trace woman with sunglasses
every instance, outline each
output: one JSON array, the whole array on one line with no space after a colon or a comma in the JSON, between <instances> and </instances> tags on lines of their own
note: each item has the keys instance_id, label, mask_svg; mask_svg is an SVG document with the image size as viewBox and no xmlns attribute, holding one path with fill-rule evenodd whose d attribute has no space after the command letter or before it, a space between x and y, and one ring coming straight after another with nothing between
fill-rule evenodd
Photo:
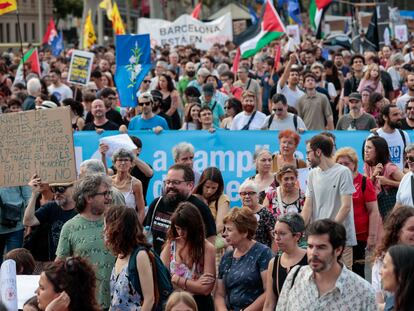
<instances>
[{"instance_id":1,"label":"woman with sunglasses","mask_svg":"<svg viewBox=\"0 0 414 311\"><path fill-rule=\"evenodd\" d=\"M221 122L220 127L226 130L230 130L234 116L241 112L242 110L242 106L240 101L236 98L231 98L226 101L224 106L225 112L225 116L226 116Z\"/></svg>"},{"instance_id":2,"label":"woman with sunglasses","mask_svg":"<svg viewBox=\"0 0 414 311\"><path fill-rule=\"evenodd\" d=\"M303 266L308 264L307 261L306 250L299 247L298 245L299 241L303 235L305 228L304 219L297 213L288 213L278 218L273 233L274 238L280 253L275 256L269 263L267 275L266 296L265 304L263 310L269 311L274 310L285 280L290 270L297 265Z\"/></svg>"},{"instance_id":3,"label":"woman with sunglasses","mask_svg":"<svg viewBox=\"0 0 414 311\"><path fill-rule=\"evenodd\" d=\"M403 205L414 206L414 199L413 195L414 183L414 144L410 144L405 148L406 156L406 162L408 166L409 170L404 176L401 181L397 192L396 199L396 203L395 208L398 208Z\"/></svg>"},{"instance_id":4,"label":"woman with sunglasses","mask_svg":"<svg viewBox=\"0 0 414 311\"><path fill-rule=\"evenodd\" d=\"M181 130L197 130L200 126L199 114L200 112L201 106L199 103L195 102L191 102L186 105L185 109L185 113L184 122L182 127Z\"/></svg>"},{"instance_id":5,"label":"woman with sunglasses","mask_svg":"<svg viewBox=\"0 0 414 311\"><path fill-rule=\"evenodd\" d=\"M134 177L130 174L135 157L132 151L130 151L124 148L120 148L114 152L112 157L112 161L116 170L116 174L112 176L112 185L120 191L123 195L125 199L125 203L127 207L135 209L137 212L141 223L143 222L145 214L145 204L143 194L143 190L141 181Z\"/></svg>"},{"instance_id":6,"label":"woman with sunglasses","mask_svg":"<svg viewBox=\"0 0 414 311\"><path fill-rule=\"evenodd\" d=\"M94 270L90 263L81 257L69 257L65 260L61 260L48 264L40 276L38 289L36 291L39 310L79 311L77 310L90 311L98 311L100 308L97 302L95 293L96 289L96 280Z\"/></svg>"}]
</instances>

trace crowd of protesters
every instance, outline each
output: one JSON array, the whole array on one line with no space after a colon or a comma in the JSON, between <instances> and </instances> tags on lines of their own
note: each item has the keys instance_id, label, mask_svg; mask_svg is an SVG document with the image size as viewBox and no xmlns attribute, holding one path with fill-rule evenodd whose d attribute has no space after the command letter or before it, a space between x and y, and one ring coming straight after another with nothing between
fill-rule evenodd
<instances>
[{"instance_id":1,"label":"crowd of protesters","mask_svg":"<svg viewBox=\"0 0 414 311\"><path fill-rule=\"evenodd\" d=\"M148 184L153 176L153 168L139 157L145 150L139 137L130 136L137 148L133 151L119 149L112 156L112 168L107 165L107 144L98 146L103 160L90 159L82 162L78 180L65 184L46 184L35 174L27 186L0 188L0 250L5 259L15 259L18 274L41 274L36 296L25 304L24 310L153 310L162 306L166 310L228 310L239 311L268 310L412 310L414 303L414 148L408 134L414 127L414 39L403 43L396 41L380 50L354 54L347 49L325 50L319 41L304 36L301 45L289 51L285 39L273 42L253 57L235 64L236 47L231 43L215 44L206 52L190 46L152 48L153 70L142 80L133 109L121 107L114 77L116 70L114 46L96 47L91 79L84 88L67 82L70 52L55 58L47 48L39 51L41 75L32 72L30 64L26 62L23 80L16 72L20 60L17 54L3 53L0 59L0 104L2 114L39 109L55 109L60 106L69 106L73 131L110 131L150 130L157 134L165 130L198 130L211 132L230 130L278 130L279 150L275 155L267 149L257 149L254 157L256 173L239 186L240 205L232 209L220 169L211 166L198 173L193 167L195 148L189 143L179 143L172 151L175 163L163 178L163 195L147 203ZM367 135L362 152L348 147L336 150L334 129L345 131L364 130ZM306 162L294 155L303 133L308 130L321 131L306 142ZM164 301L159 274L164 268L175 291ZM298 169L310 169L305 193L298 185ZM275 44L282 44L281 64L275 64ZM138 275L138 285L132 280L132 270ZM363 163L363 172L358 171L359 163ZM18 218L10 215L17 210Z\"/></svg>"}]
</instances>

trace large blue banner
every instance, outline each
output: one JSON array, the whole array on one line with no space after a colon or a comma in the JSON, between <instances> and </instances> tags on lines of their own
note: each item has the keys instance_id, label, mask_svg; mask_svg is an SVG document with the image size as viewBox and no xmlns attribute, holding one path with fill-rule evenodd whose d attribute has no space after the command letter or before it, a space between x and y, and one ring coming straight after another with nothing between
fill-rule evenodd
<instances>
[{"instance_id":1,"label":"large blue banner","mask_svg":"<svg viewBox=\"0 0 414 311\"><path fill-rule=\"evenodd\" d=\"M240 184L247 178L255 174L253 159L254 152L257 148L266 147L272 152L277 152L279 148L277 131L218 131L211 133L204 131L163 131L159 136L149 131L132 131L128 134L139 137L143 143L143 148L140 157L153 167L154 174L149 187L147 197L147 202L151 202L153 198L160 195L162 188L162 181L165 176L169 166L173 164L172 147L181 142L190 142L195 148L194 169L200 173L209 166L217 166L222 173L225 183L225 193L230 197L233 206L239 201L238 190ZM105 132L101 135L91 132L76 132L74 136L75 150L78 163L92 157L101 157L98 152L99 138L119 133L117 132ZM362 172L362 157L361 153L363 142L370 133L363 131L334 131L336 138L336 148L349 146L355 149L359 157L359 168ZM319 132L313 131L308 131L301 135L301 140L297 150L297 157L306 159L306 141ZM414 138L412 131L408 131L412 142Z\"/></svg>"}]
</instances>

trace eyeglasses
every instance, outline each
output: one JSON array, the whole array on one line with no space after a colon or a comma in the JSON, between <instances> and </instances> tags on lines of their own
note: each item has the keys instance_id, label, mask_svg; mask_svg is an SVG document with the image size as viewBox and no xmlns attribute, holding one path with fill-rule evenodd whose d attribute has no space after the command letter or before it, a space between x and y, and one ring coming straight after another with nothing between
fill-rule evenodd
<instances>
[{"instance_id":1,"label":"eyeglasses","mask_svg":"<svg viewBox=\"0 0 414 311\"><path fill-rule=\"evenodd\" d=\"M143 80L143 83L151 83L151 80Z\"/></svg>"},{"instance_id":2,"label":"eyeglasses","mask_svg":"<svg viewBox=\"0 0 414 311\"><path fill-rule=\"evenodd\" d=\"M242 197L248 196L252 196L256 194L256 192L252 191L248 192L241 192L238 194Z\"/></svg>"},{"instance_id":3,"label":"eyeglasses","mask_svg":"<svg viewBox=\"0 0 414 311\"><path fill-rule=\"evenodd\" d=\"M132 160L129 158L118 158L117 157L116 162L129 162Z\"/></svg>"},{"instance_id":4,"label":"eyeglasses","mask_svg":"<svg viewBox=\"0 0 414 311\"><path fill-rule=\"evenodd\" d=\"M166 180L164 181L163 182L164 186L172 185L173 186L177 186L181 184L182 183L187 182L189 181L183 180Z\"/></svg>"},{"instance_id":5,"label":"eyeglasses","mask_svg":"<svg viewBox=\"0 0 414 311\"><path fill-rule=\"evenodd\" d=\"M54 193L58 193L63 194L67 189L68 188L70 187L68 186L53 186L52 185L51 190Z\"/></svg>"},{"instance_id":6,"label":"eyeglasses","mask_svg":"<svg viewBox=\"0 0 414 311\"><path fill-rule=\"evenodd\" d=\"M413 163L414 161L414 156L406 156L406 160L409 162Z\"/></svg>"},{"instance_id":7,"label":"eyeglasses","mask_svg":"<svg viewBox=\"0 0 414 311\"><path fill-rule=\"evenodd\" d=\"M138 102L139 107L140 106L145 106L143 105L147 106L150 106L151 104L151 102L149 101L147 102Z\"/></svg>"},{"instance_id":8,"label":"eyeglasses","mask_svg":"<svg viewBox=\"0 0 414 311\"><path fill-rule=\"evenodd\" d=\"M101 196L107 197L111 197L112 195L112 191L107 190L107 191L95 193L94 196L103 195Z\"/></svg>"}]
</instances>

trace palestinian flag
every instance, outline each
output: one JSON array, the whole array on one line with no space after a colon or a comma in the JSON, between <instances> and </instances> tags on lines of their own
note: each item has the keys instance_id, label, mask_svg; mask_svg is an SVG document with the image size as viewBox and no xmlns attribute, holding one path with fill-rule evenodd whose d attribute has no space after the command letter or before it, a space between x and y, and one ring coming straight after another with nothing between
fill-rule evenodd
<instances>
[{"instance_id":1,"label":"palestinian flag","mask_svg":"<svg viewBox=\"0 0 414 311\"><path fill-rule=\"evenodd\" d=\"M247 58L253 56L272 41L279 38L287 32L278 14L270 0L266 0L263 6L263 11L258 23L251 26L244 32L234 38L236 45L239 45L241 58Z\"/></svg>"},{"instance_id":2,"label":"palestinian flag","mask_svg":"<svg viewBox=\"0 0 414 311\"><path fill-rule=\"evenodd\" d=\"M310 17L310 22L311 26L316 34L316 38L318 39L322 38L322 23L323 17L327 8L334 1L332 0L311 0L310 3L310 7L309 11Z\"/></svg>"},{"instance_id":3,"label":"palestinian flag","mask_svg":"<svg viewBox=\"0 0 414 311\"><path fill-rule=\"evenodd\" d=\"M28 73L23 74L23 64L26 63L30 63L31 65L31 72L36 73L37 73L40 78L41 72L39 58L37 48L33 48L26 52L18 67L14 83L20 82L25 83L25 77Z\"/></svg>"}]
</instances>

